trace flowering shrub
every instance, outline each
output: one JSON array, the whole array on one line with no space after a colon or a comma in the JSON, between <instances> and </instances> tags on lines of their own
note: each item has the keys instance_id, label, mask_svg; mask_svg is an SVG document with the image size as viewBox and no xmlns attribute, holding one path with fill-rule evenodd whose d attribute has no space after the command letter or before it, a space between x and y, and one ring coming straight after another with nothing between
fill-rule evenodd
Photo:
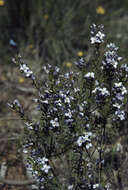
<instances>
[{"instance_id":1,"label":"flowering shrub","mask_svg":"<svg viewBox=\"0 0 128 190\"><path fill-rule=\"evenodd\" d=\"M86 190L99 189L109 190L113 183L113 178L109 176L109 172L107 171L113 168L106 168L107 162L105 158L108 153L106 150L107 144L111 142L111 131L114 131L118 127L122 126L126 119L125 106L127 99L127 88L126 84L128 75L128 65L119 63L123 59L117 55L118 48L114 43L110 43L105 47L104 45L105 37L103 25L97 26L94 23L91 27L91 36L90 41L92 45L94 56L93 54L88 62L85 57L79 60L74 63L74 70L64 73L59 67L50 65L43 66L43 72L46 76L45 81L39 81L37 78L24 61L19 55L13 60L19 67L20 70L26 78L30 78L34 87L36 88L38 95L33 101L37 104L39 115L39 119L31 118L25 115L24 110L18 100L14 100L13 104L8 104L10 107L18 112L25 123L25 138L23 148L23 152L28 155L28 162L27 166L37 181L40 189L48 190L49 189L67 189L78 190L82 189Z\"/></svg>"}]
</instances>

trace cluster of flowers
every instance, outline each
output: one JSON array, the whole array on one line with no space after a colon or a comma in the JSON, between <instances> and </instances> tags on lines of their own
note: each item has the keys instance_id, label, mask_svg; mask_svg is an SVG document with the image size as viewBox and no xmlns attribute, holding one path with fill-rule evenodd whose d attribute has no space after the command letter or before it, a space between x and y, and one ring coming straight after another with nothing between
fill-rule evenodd
<instances>
[{"instance_id":1,"label":"cluster of flowers","mask_svg":"<svg viewBox=\"0 0 128 190\"><path fill-rule=\"evenodd\" d=\"M99 87L97 87L91 92L94 94L96 94L96 101L97 103L101 103L102 102L103 103L106 98L106 97L110 96L110 94L108 90L104 87L102 88L98 86Z\"/></svg>"},{"instance_id":2,"label":"cluster of flowers","mask_svg":"<svg viewBox=\"0 0 128 190\"><path fill-rule=\"evenodd\" d=\"M27 78L31 76L32 76L33 73L26 64L22 64L21 66L20 64L20 71L24 73Z\"/></svg>"},{"instance_id":3,"label":"cluster of flowers","mask_svg":"<svg viewBox=\"0 0 128 190\"><path fill-rule=\"evenodd\" d=\"M21 114L21 112L26 124L26 136L24 152L28 154L32 162L28 163L29 168L32 170L34 175L42 185L40 188L49 189L55 185L57 189L61 188L74 189L72 188L81 189L85 188L92 189L98 189L99 187L105 190L110 189L107 184L103 186L101 183L102 178L96 177L97 169L95 170L96 166L92 166L97 162L103 165L105 161L102 157L103 147L101 143L103 139L102 133L105 137L104 131L107 132L107 119L109 118L121 120L121 122L125 120L125 113L124 108L126 99L127 89L125 85L128 77L128 65L118 64L121 59L117 54L118 48L112 43L107 45L107 51L99 61L93 59L86 63L86 59L82 58L74 63L74 67L76 66L77 71L71 71L63 74L60 68L49 65L42 67L46 77L44 81L40 82L41 86L37 88L38 82L33 73L26 64L19 57L13 61L19 64L19 68L22 73L33 80L33 84L38 91L38 97L34 101L37 105L40 116L40 120L35 121L24 118L23 110L17 99L11 104L8 105L12 108L18 107L17 111ZM72 183L68 178L66 182L62 182L60 178L56 174L54 165L54 161L63 157L65 153L70 155L68 155L71 159L71 164L69 167L70 175L63 176L63 178L69 177L74 179ZM100 51L100 44L104 42L105 35L103 31L103 24L97 27L94 23L91 28L91 44L94 44L95 51ZM95 157L92 159L96 148L97 149L99 157L95 159ZM55 184L55 178L59 182ZM94 62L98 65L94 66ZM91 163L93 159L95 162Z\"/></svg>"},{"instance_id":4,"label":"cluster of flowers","mask_svg":"<svg viewBox=\"0 0 128 190\"><path fill-rule=\"evenodd\" d=\"M114 83L113 92L114 96L113 94L113 100L112 98L113 104L114 109L115 107L115 115L117 115L117 116L120 120L124 120L125 118L125 114L124 110L121 110L122 105L123 107L124 98L127 93L126 87L124 86L123 86L122 82L118 82L120 83Z\"/></svg>"},{"instance_id":5,"label":"cluster of flowers","mask_svg":"<svg viewBox=\"0 0 128 190\"><path fill-rule=\"evenodd\" d=\"M104 31L104 26L103 25L99 25L98 28L94 23L91 27L91 37L90 41L91 39L91 44L99 44L104 42L104 39L105 35L103 31Z\"/></svg>"},{"instance_id":6,"label":"cluster of flowers","mask_svg":"<svg viewBox=\"0 0 128 190\"><path fill-rule=\"evenodd\" d=\"M92 135L92 133L90 132L85 132L83 136L79 136L79 137L77 141L78 146L81 146L86 143L86 145L85 145L88 150L91 146L92 148L92 144L90 138Z\"/></svg>"},{"instance_id":7,"label":"cluster of flowers","mask_svg":"<svg viewBox=\"0 0 128 190\"><path fill-rule=\"evenodd\" d=\"M21 73L23 73L26 78L36 79L35 78L33 72L34 71L31 71L29 67L28 67L26 63L25 65L23 58L22 60L21 55L16 56L18 57L12 59L13 63L17 64L15 63L17 63L17 59L20 59L20 63L19 68L20 66L19 70L20 68Z\"/></svg>"},{"instance_id":8,"label":"cluster of flowers","mask_svg":"<svg viewBox=\"0 0 128 190\"><path fill-rule=\"evenodd\" d=\"M94 72L90 72L88 73L83 77L87 78L91 78L94 79L95 75L95 73Z\"/></svg>"},{"instance_id":9,"label":"cluster of flowers","mask_svg":"<svg viewBox=\"0 0 128 190\"><path fill-rule=\"evenodd\" d=\"M111 85L113 85L112 89L111 98L112 96L111 102L112 106L115 111L115 119L125 120L125 114L124 110L121 110L121 106L122 108L124 104L124 100L127 93L127 89L126 88L123 84L124 83L125 85L127 78L127 65L125 64L121 64L118 62L122 60L122 57L118 56L117 51L119 48L113 43L111 43L107 45L107 47L108 51L104 54L105 58L102 62L102 64L101 68L108 77L108 81L109 79L111 81ZM124 72L123 70L124 68Z\"/></svg>"},{"instance_id":10,"label":"cluster of flowers","mask_svg":"<svg viewBox=\"0 0 128 190\"><path fill-rule=\"evenodd\" d=\"M113 43L111 43L107 45L107 49L109 50L105 53L105 60L101 63L103 64L103 68L108 70L109 71L115 69L117 69L118 63L122 58L123 57L119 57L117 54L118 47L115 47L117 46Z\"/></svg>"}]
</instances>

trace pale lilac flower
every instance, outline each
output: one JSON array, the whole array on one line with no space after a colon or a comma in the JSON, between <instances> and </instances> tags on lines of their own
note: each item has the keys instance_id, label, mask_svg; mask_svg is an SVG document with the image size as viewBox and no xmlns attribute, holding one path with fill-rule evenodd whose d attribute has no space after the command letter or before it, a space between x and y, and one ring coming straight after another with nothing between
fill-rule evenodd
<instances>
[{"instance_id":1,"label":"pale lilac flower","mask_svg":"<svg viewBox=\"0 0 128 190\"><path fill-rule=\"evenodd\" d=\"M105 33L104 35L103 31L104 27L103 25L99 25L98 28L94 23L91 27L91 39L90 37L91 44L99 44L104 42Z\"/></svg>"},{"instance_id":2,"label":"pale lilac flower","mask_svg":"<svg viewBox=\"0 0 128 190\"><path fill-rule=\"evenodd\" d=\"M83 143L87 142L87 143L91 141L90 138L92 135L92 133L90 132L85 132L83 136L79 136L78 140L77 141L78 146L82 146ZM88 148L92 147L91 146L91 144L86 147Z\"/></svg>"},{"instance_id":3,"label":"pale lilac flower","mask_svg":"<svg viewBox=\"0 0 128 190\"><path fill-rule=\"evenodd\" d=\"M93 187L93 189L95 189L99 187L99 184L94 184Z\"/></svg>"},{"instance_id":4,"label":"pale lilac flower","mask_svg":"<svg viewBox=\"0 0 128 190\"><path fill-rule=\"evenodd\" d=\"M59 127L59 125L58 118L54 118L56 119L50 121L51 125L54 127Z\"/></svg>"},{"instance_id":5,"label":"pale lilac flower","mask_svg":"<svg viewBox=\"0 0 128 190\"><path fill-rule=\"evenodd\" d=\"M72 190L73 189L73 185L69 185L68 188L68 190Z\"/></svg>"},{"instance_id":6,"label":"pale lilac flower","mask_svg":"<svg viewBox=\"0 0 128 190\"><path fill-rule=\"evenodd\" d=\"M90 72L85 75L83 76L86 78L93 78L94 80L95 74L96 73Z\"/></svg>"},{"instance_id":7,"label":"pale lilac flower","mask_svg":"<svg viewBox=\"0 0 128 190\"><path fill-rule=\"evenodd\" d=\"M71 110L67 110L69 111L65 113L65 116L69 118L72 118L72 115Z\"/></svg>"},{"instance_id":8,"label":"pale lilac flower","mask_svg":"<svg viewBox=\"0 0 128 190\"><path fill-rule=\"evenodd\" d=\"M116 116L117 114L117 116L120 120L124 120L125 118L125 113L122 109L122 112L121 110L117 110L115 113Z\"/></svg>"},{"instance_id":9,"label":"pale lilac flower","mask_svg":"<svg viewBox=\"0 0 128 190\"><path fill-rule=\"evenodd\" d=\"M93 93L97 93L98 91L101 95L105 96L109 96L110 94L108 90L104 87L104 88L97 87L91 92Z\"/></svg>"},{"instance_id":10,"label":"pale lilac flower","mask_svg":"<svg viewBox=\"0 0 128 190\"><path fill-rule=\"evenodd\" d=\"M98 43L99 44L104 42L104 40L105 34L99 31L98 32L94 37L91 37L90 41L91 39L91 44L94 44Z\"/></svg>"},{"instance_id":11,"label":"pale lilac flower","mask_svg":"<svg viewBox=\"0 0 128 190\"><path fill-rule=\"evenodd\" d=\"M24 73L26 77L30 77L34 74L33 73L26 64L20 64L20 71Z\"/></svg>"},{"instance_id":12,"label":"pale lilac flower","mask_svg":"<svg viewBox=\"0 0 128 190\"><path fill-rule=\"evenodd\" d=\"M70 98L66 96L64 100L64 102L69 104L70 102Z\"/></svg>"},{"instance_id":13,"label":"pale lilac flower","mask_svg":"<svg viewBox=\"0 0 128 190\"><path fill-rule=\"evenodd\" d=\"M45 164L44 164L42 168L40 169L46 173L48 173L48 172L51 167L49 165Z\"/></svg>"},{"instance_id":14,"label":"pale lilac flower","mask_svg":"<svg viewBox=\"0 0 128 190\"><path fill-rule=\"evenodd\" d=\"M117 88L123 87L122 86L122 82L118 82L120 83L116 83L113 85Z\"/></svg>"}]
</instances>

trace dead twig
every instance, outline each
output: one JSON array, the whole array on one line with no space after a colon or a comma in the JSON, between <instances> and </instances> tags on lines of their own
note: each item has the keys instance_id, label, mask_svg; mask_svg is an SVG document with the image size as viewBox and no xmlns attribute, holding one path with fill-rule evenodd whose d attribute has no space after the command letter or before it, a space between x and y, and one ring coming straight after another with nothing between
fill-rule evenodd
<instances>
[{"instance_id":1,"label":"dead twig","mask_svg":"<svg viewBox=\"0 0 128 190\"><path fill-rule=\"evenodd\" d=\"M6 179L2 179L1 177L0 182L0 183L5 184L16 186L23 186L32 185L37 183L36 180L32 179L25 180L23 181L12 180Z\"/></svg>"}]
</instances>

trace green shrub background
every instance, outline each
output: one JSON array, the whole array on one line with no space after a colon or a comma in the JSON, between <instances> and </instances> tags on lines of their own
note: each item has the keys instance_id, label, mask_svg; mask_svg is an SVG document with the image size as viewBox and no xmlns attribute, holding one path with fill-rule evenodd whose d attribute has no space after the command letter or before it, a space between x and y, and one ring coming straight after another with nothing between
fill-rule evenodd
<instances>
[{"instance_id":1,"label":"green shrub background","mask_svg":"<svg viewBox=\"0 0 128 190\"><path fill-rule=\"evenodd\" d=\"M127 24L127 19L128 1L114 0L110 1L102 0L95 0L92 2L88 0L83 1L75 0L76 1L71 0L67 1L63 0L36 0L24 0L20 1L16 0L6 0L4 6L0 6L0 26L4 32L2 32L0 37L1 41L1 46L7 47L1 52L1 56L5 56L3 51L19 51L22 50L27 57L26 54L35 54L31 56L37 57L41 57L42 62L47 62L55 64L62 64L66 61L71 61L75 56L76 58L78 52L81 51L86 54L88 50L88 43L90 27L91 24L94 23L98 24L102 23L104 24L108 34L108 38L114 40L121 45L121 51L127 58L127 53L126 49L128 44L127 33L128 29ZM9 39L14 39L17 43L18 47L13 50L9 47ZM104 10L104 14L97 14L97 7L102 6ZM32 53L31 48L36 50ZM28 47L26 52L26 47Z\"/></svg>"}]
</instances>

